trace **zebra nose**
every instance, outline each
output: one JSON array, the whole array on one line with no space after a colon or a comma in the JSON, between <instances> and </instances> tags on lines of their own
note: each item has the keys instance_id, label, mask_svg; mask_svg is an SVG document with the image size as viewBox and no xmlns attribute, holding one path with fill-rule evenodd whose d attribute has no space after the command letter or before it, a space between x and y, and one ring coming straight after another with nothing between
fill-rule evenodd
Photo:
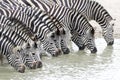
<instances>
[{"instance_id":1,"label":"zebra nose","mask_svg":"<svg viewBox=\"0 0 120 80\"><path fill-rule=\"evenodd\" d=\"M56 57L61 54L61 49L57 49L55 52L56 53L52 55L55 57Z\"/></svg>"},{"instance_id":2,"label":"zebra nose","mask_svg":"<svg viewBox=\"0 0 120 80\"><path fill-rule=\"evenodd\" d=\"M85 49L85 45L81 45L80 47L79 45L79 50L84 50Z\"/></svg>"},{"instance_id":3,"label":"zebra nose","mask_svg":"<svg viewBox=\"0 0 120 80\"><path fill-rule=\"evenodd\" d=\"M18 72L23 73L25 72L25 65L20 65L20 69L19 67Z\"/></svg>"},{"instance_id":4,"label":"zebra nose","mask_svg":"<svg viewBox=\"0 0 120 80\"><path fill-rule=\"evenodd\" d=\"M29 68L32 69L36 69L36 63L38 62L35 61L31 64L33 65Z\"/></svg>"},{"instance_id":5,"label":"zebra nose","mask_svg":"<svg viewBox=\"0 0 120 80\"><path fill-rule=\"evenodd\" d=\"M42 62L41 61L37 61L36 66L37 68L41 68L42 66Z\"/></svg>"},{"instance_id":6,"label":"zebra nose","mask_svg":"<svg viewBox=\"0 0 120 80\"><path fill-rule=\"evenodd\" d=\"M69 48L65 48L67 49L63 50L64 55L65 54L69 54L70 52Z\"/></svg>"},{"instance_id":7,"label":"zebra nose","mask_svg":"<svg viewBox=\"0 0 120 80\"><path fill-rule=\"evenodd\" d=\"M92 53L96 53L97 52L97 48L95 46L94 49L90 52Z\"/></svg>"},{"instance_id":8,"label":"zebra nose","mask_svg":"<svg viewBox=\"0 0 120 80\"><path fill-rule=\"evenodd\" d=\"M106 45L110 46L108 45L113 45L114 43L114 41L110 42Z\"/></svg>"}]
</instances>

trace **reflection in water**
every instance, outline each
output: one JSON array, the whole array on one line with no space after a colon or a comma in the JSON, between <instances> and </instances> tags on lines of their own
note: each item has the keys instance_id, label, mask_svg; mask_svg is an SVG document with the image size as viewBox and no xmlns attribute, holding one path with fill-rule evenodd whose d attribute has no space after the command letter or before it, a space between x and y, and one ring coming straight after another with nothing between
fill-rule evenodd
<instances>
[{"instance_id":1,"label":"reflection in water","mask_svg":"<svg viewBox=\"0 0 120 80\"><path fill-rule=\"evenodd\" d=\"M62 55L58 57L53 58L43 57L43 68L34 70L29 70L28 68L24 74L22 74L17 72L10 66L5 64L5 65L0 66L0 80L69 80L105 80L119 80L120 76L116 74L119 74L120 72L120 53L119 55L120 47L120 40L118 39L115 40L115 43L113 47L111 46L106 46L104 40L105 39L96 39L98 50L97 54L90 54L87 50L74 52L67 55ZM114 75L115 73L116 75Z\"/></svg>"}]
</instances>

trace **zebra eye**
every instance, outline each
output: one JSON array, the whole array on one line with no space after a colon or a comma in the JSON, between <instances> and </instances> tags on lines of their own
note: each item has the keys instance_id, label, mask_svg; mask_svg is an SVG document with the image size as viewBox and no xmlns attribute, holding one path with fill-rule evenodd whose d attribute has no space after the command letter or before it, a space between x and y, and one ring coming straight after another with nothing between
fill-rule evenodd
<instances>
[{"instance_id":1,"label":"zebra eye","mask_svg":"<svg viewBox=\"0 0 120 80\"><path fill-rule=\"evenodd\" d=\"M55 42L57 41L55 40L54 40Z\"/></svg>"},{"instance_id":2,"label":"zebra eye","mask_svg":"<svg viewBox=\"0 0 120 80\"><path fill-rule=\"evenodd\" d=\"M19 57L16 57L16 59L19 59Z\"/></svg>"},{"instance_id":3,"label":"zebra eye","mask_svg":"<svg viewBox=\"0 0 120 80\"><path fill-rule=\"evenodd\" d=\"M35 55L35 53L32 53L32 55Z\"/></svg>"},{"instance_id":4,"label":"zebra eye","mask_svg":"<svg viewBox=\"0 0 120 80\"><path fill-rule=\"evenodd\" d=\"M52 45L54 43L49 43Z\"/></svg>"},{"instance_id":5,"label":"zebra eye","mask_svg":"<svg viewBox=\"0 0 120 80\"><path fill-rule=\"evenodd\" d=\"M114 26L114 24L111 25Z\"/></svg>"}]
</instances>

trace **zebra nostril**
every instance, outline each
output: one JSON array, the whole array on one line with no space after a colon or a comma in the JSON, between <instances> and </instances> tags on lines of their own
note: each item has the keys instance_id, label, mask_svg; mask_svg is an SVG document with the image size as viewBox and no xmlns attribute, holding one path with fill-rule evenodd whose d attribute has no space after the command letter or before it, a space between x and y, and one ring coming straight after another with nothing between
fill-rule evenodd
<instances>
[{"instance_id":1,"label":"zebra nostril","mask_svg":"<svg viewBox=\"0 0 120 80\"><path fill-rule=\"evenodd\" d=\"M92 53L96 53L97 52L97 48L95 46L94 49L90 52Z\"/></svg>"},{"instance_id":2,"label":"zebra nostril","mask_svg":"<svg viewBox=\"0 0 120 80\"><path fill-rule=\"evenodd\" d=\"M114 41L110 42L107 44L109 46L114 44Z\"/></svg>"},{"instance_id":3,"label":"zebra nostril","mask_svg":"<svg viewBox=\"0 0 120 80\"><path fill-rule=\"evenodd\" d=\"M23 73L25 72L25 65L21 65L18 70L18 72Z\"/></svg>"},{"instance_id":4,"label":"zebra nostril","mask_svg":"<svg viewBox=\"0 0 120 80\"><path fill-rule=\"evenodd\" d=\"M41 68L42 66L42 62L41 61L37 61L37 65L36 63L37 68Z\"/></svg>"},{"instance_id":5,"label":"zebra nostril","mask_svg":"<svg viewBox=\"0 0 120 80\"><path fill-rule=\"evenodd\" d=\"M65 54L69 54L70 52L69 48L66 48L68 49L63 50L64 55Z\"/></svg>"}]
</instances>

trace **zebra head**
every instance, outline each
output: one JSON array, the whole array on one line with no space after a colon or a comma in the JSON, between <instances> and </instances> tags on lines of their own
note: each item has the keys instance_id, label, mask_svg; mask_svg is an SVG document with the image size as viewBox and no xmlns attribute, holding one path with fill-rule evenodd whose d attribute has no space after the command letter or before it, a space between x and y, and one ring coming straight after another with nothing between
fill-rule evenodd
<instances>
[{"instance_id":1,"label":"zebra head","mask_svg":"<svg viewBox=\"0 0 120 80\"><path fill-rule=\"evenodd\" d=\"M14 53L10 54L10 60L12 60L8 62L19 72L22 73L26 72L25 71L25 66L22 60L20 53L20 48L18 47L14 47L16 48L13 48L12 52Z\"/></svg>"},{"instance_id":2,"label":"zebra head","mask_svg":"<svg viewBox=\"0 0 120 80\"><path fill-rule=\"evenodd\" d=\"M113 28L115 21L114 23L115 20L114 19L112 20L108 23L106 28L103 29L106 29L102 31L104 31L103 34L104 38L107 43L107 45L113 45L114 43L114 38L113 34L114 30Z\"/></svg>"},{"instance_id":3,"label":"zebra head","mask_svg":"<svg viewBox=\"0 0 120 80\"><path fill-rule=\"evenodd\" d=\"M90 27L87 31L83 38L83 40L82 40L85 45L91 52L92 53L96 53L97 52L97 48L96 48L94 35L95 31L94 31L93 27Z\"/></svg>"},{"instance_id":4,"label":"zebra head","mask_svg":"<svg viewBox=\"0 0 120 80\"><path fill-rule=\"evenodd\" d=\"M21 53L22 59L25 65L31 69L35 69L36 67L36 61L34 59L30 49L31 49L31 47L29 43L24 43L24 45L22 47Z\"/></svg>"},{"instance_id":5,"label":"zebra head","mask_svg":"<svg viewBox=\"0 0 120 80\"><path fill-rule=\"evenodd\" d=\"M61 28L61 39L60 43L63 54L67 54L71 52L70 51L68 47L68 45L70 41L70 34L69 36L70 33L65 31L65 29L63 28Z\"/></svg>"},{"instance_id":6,"label":"zebra head","mask_svg":"<svg viewBox=\"0 0 120 80\"><path fill-rule=\"evenodd\" d=\"M40 48L38 46L37 42L34 42L31 47L31 52L33 56L33 58L34 58L36 62L36 66L37 68L41 68L42 67L42 63L41 56L42 56L40 52L41 52Z\"/></svg>"},{"instance_id":7,"label":"zebra head","mask_svg":"<svg viewBox=\"0 0 120 80\"><path fill-rule=\"evenodd\" d=\"M54 42L56 47L60 50L61 50L60 42L61 38L61 34L59 29L58 28L54 31L53 32L53 33L51 37Z\"/></svg>"},{"instance_id":8,"label":"zebra head","mask_svg":"<svg viewBox=\"0 0 120 80\"><path fill-rule=\"evenodd\" d=\"M57 56L61 54L61 50L57 48L55 41L55 38L57 34L55 33L57 32L50 32L49 35L48 33L44 42L42 42L43 44L43 49L49 53L53 56Z\"/></svg>"}]
</instances>

